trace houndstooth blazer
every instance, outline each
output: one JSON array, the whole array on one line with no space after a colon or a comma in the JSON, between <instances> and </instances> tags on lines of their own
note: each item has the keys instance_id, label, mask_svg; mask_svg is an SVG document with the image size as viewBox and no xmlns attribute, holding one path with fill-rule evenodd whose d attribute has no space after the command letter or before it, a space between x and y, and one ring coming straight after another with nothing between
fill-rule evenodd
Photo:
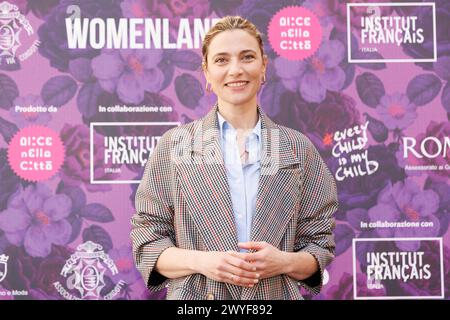
<instances>
[{"instance_id":1,"label":"houndstooth blazer","mask_svg":"<svg viewBox=\"0 0 450 320\"><path fill-rule=\"evenodd\" d=\"M257 194L255 213L252 220L251 241L265 241L286 252L307 251L318 260L319 270L314 276L299 282L285 274L264 279L252 288L239 286L211 280L200 273L169 280L153 269L157 260L165 249L175 246L183 249L209 251L239 250L232 208L232 203L220 146L216 104L206 116L198 120L169 130L161 138L146 165L143 177L137 191L135 201L136 211L131 220L132 227L131 236L135 262L150 290L157 291L167 287L167 299L237 299L241 300L288 299L303 299L299 289L299 284L316 294L321 290L324 269L334 258L335 243L332 232L335 225L333 214L338 208L337 192L334 179L310 140L298 131L276 124L257 106L261 118L263 151L261 161L261 172Z\"/></svg>"}]
</instances>

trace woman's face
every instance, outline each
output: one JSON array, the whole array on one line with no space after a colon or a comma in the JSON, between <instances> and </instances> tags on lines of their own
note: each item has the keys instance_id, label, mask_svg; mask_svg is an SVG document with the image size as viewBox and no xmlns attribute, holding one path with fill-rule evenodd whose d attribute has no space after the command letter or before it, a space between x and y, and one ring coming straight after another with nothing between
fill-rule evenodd
<instances>
[{"instance_id":1,"label":"woman's face","mask_svg":"<svg viewBox=\"0 0 450 320\"><path fill-rule=\"evenodd\" d=\"M245 30L236 29L222 32L216 35L210 43L207 56L207 66L204 70L205 76L207 80L211 85L212 89L217 96L220 104L239 106L251 103L256 105L257 95L267 64L267 57L262 57L257 40Z\"/></svg>"}]
</instances>

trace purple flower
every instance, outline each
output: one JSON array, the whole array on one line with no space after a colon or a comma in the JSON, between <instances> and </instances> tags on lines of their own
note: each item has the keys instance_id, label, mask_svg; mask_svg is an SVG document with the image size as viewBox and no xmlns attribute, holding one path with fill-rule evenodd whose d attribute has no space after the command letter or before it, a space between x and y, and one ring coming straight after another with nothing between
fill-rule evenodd
<instances>
[{"instance_id":1,"label":"purple flower","mask_svg":"<svg viewBox=\"0 0 450 320\"><path fill-rule=\"evenodd\" d=\"M337 300L353 300L354 295L353 280L353 276L346 272L344 272L338 284L330 287L327 292L326 295L328 299ZM370 296L371 297L377 296L381 297L386 295L385 289L367 289L367 278L364 274L358 273L357 276L357 297L363 296L364 297Z\"/></svg>"},{"instance_id":2,"label":"purple flower","mask_svg":"<svg viewBox=\"0 0 450 320\"><path fill-rule=\"evenodd\" d=\"M326 99L317 106L314 111L309 129L311 131L319 134L319 135L323 140L323 144L331 146L331 137L336 131L340 131L354 126L360 123L360 116L359 112L356 108L356 104L353 98L342 93L332 92L328 92ZM327 135L329 139L327 142Z\"/></svg>"},{"instance_id":3,"label":"purple flower","mask_svg":"<svg viewBox=\"0 0 450 320\"><path fill-rule=\"evenodd\" d=\"M48 187L43 184L29 185L26 189L20 188L16 193L11 196L8 202L8 207L0 213L0 227L4 232L10 243L18 246L23 245L28 254L34 257L47 257L50 253L52 244L63 245L68 242L72 229L70 225L65 218L70 214L72 204L71 200L68 196L61 194L54 195Z\"/></svg>"},{"instance_id":4,"label":"purple flower","mask_svg":"<svg viewBox=\"0 0 450 320\"><path fill-rule=\"evenodd\" d=\"M333 142L333 135L337 130L341 130L352 127L360 122L360 115L356 107L355 101L350 97L342 93L332 92L328 92L325 100L321 104L309 103L302 98L298 92L285 91L280 100L280 110L274 118L276 122L299 131L307 135L312 141L321 153L330 153Z\"/></svg>"},{"instance_id":5,"label":"purple flower","mask_svg":"<svg viewBox=\"0 0 450 320\"><path fill-rule=\"evenodd\" d=\"M127 103L141 103L144 98L145 91L152 92L156 92L160 90L165 76L157 66L162 57L162 50L132 50L124 49L122 50L104 50L101 55L95 57L92 61L93 74L97 77L102 88L111 93L117 92L120 99Z\"/></svg>"},{"instance_id":6,"label":"purple flower","mask_svg":"<svg viewBox=\"0 0 450 320\"><path fill-rule=\"evenodd\" d=\"M410 102L408 98L405 94L396 93L392 95L385 95L380 99L380 103L376 108L381 117L381 119L388 129L393 130L402 130L406 128L412 124L417 117L416 109L416 105Z\"/></svg>"},{"instance_id":7,"label":"purple flower","mask_svg":"<svg viewBox=\"0 0 450 320\"><path fill-rule=\"evenodd\" d=\"M390 182L378 195L378 204L368 210L368 214L370 221L374 222L378 221L397 222L427 222L431 224L431 227L418 227L378 228L377 233L382 237L432 237L437 235L440 228L439 220L433 214L439 209L439 196L432 190L421 190L411 177L403 181L396 182L393 186ZM397 245L400 249L407 250L417 250L420 243L413 241L406 242L398 242Z\"/></svg>"},{"instance_id":8,"label":"purple flower","mask_svg":"<svg viewBox=\"0 0 450 320\"><path fill-rule=\"evenodd\" d=\"M287 88L292 91L299 91L302 96L306 101L319 103L326 99L327 90L334 91L338 91L343 87L345 80L345 74L339 65L343 59L345 54L345 49L342 43L336 40L330 40L323 43L315 55L304 61L290 61L280 57L275 60L275 66L278 74Z\"/></svg>"},{"instance_id":9,"label":"purple flower","mask_svg":"<svg viewBox=\"0 0 450 320\"><path fill-rule=\"evenodd\" d=\"M65 146L66 158L60 173L61 178L66 185L71 186L78 186L84 184L87 190L91 192L111 190L111 186L106 184L90 184L90 131L86 126L82 125L73 126L66 124L63 128L60 134L62 140ZM106 173L102 172L101 167L103 162L104 150L104 146L103 141L100 135L94 133L94 145L95 145L93 157L93 168L100 168L95 171L96 178L100 180L111 180L118 174Z\"/></svg>"},{"instance_id":10,"label":"purple flower","mask_svg":"<svg viewBox=\"0 0 450 320\"><path fill-rule=\"evenodd\" d=\"M20 128L22 128L31 125L42 125L46 126L52 118L50 112L16 112L15 108L11 108L10 113L15 124ZM28 95L19 97L14 100L14 105L22 107L31 107L44 106L44 103L39 95L33 95Z\"/></svg>"},{"instance_id":11,"label":"purple flower","mask_svg":"<svg viewBox=\"0 0 450 320\"><path fill-rule=\"evenodd\" d=\"M438 194L440 200L439 203L439 208L435 215L439 220L440 222L440 230L437 236L443 236L447 232L450 221L450 185L446 182L441 181L437 180L432 177L428 177L425 183L425 189L430 189L434 191Z\"/></svg>"},{"instance_id":12,"label":"purple flower","mask_svg":"<svg viewBox=\"0 0 450 320\"><path fill-rule=\"evenodd\" d=\"M99 18L103 19L110 18L118 18L121 14L119 5L120 1L116 0L61 0L61 3L52 10L46 18L46 21L38 28L38 33L41 43L39 47L39 53L50 60L50 65L63 72L67 72L69 67L69 62L74 59L81 58L92 58L100 53L100 51L89 46L84 49L69 49L67 43L67 39L65 19L68 15L66 11L69 6L74 5L78 6L80 9L81 18Z\"/></svg>"},{"instance_id":13,"label":"purple flower","mask_svg":"<svg viewBox=\"0 0 450 320\"><path fill-rule=\"evenodd\" d=\"M126 245L119 248L113 248L107 253L114 262L118 269L119 273L113 276L113 280L116 281L122 280L126 282L128 286L132 284L137 280L141 278L141 276L135 266L132 254L132 249L130 245Z\"/></svg>"},{"instance_id":14,"label":"purple flower","mask_svg":"<svg viewBox=\"0 0 450 320\"><path fill-rule=\"evenodd\" d=\"M415 8L415 12L409 13L418 17L417 22L417 28L422 28L424 31L424 37L425 41L422 43L408 43L403 45L403 49L406 54L414 58L421 59L428 59L433 57L434 44L432 11L430 6L420 6ZM447 0L435 0L436 8L436 35L437 41L436 45L438 57L446 56L450 55L450 34L448 31L450 28L450 2ZM431 68L433 64L428 64L420 64L427 69Z\"/></svg>"}]
</instances>

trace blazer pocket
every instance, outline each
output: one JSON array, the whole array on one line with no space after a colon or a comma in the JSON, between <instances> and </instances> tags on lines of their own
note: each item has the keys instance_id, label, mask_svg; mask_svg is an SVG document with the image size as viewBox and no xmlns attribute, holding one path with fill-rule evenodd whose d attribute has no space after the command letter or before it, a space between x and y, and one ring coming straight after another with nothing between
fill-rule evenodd
<instances>
[{"instance_id":1,"label":"blazer pocket","mask_svg":"<svg viewBox=\"0 0 450 320\"><path fill-rule=\"evenodd\" d=\"M280 167L280 170L285 170L298 169L302 168L300 167L300 163L293 163L282 167Z\"/></svg>"}]
</instances>

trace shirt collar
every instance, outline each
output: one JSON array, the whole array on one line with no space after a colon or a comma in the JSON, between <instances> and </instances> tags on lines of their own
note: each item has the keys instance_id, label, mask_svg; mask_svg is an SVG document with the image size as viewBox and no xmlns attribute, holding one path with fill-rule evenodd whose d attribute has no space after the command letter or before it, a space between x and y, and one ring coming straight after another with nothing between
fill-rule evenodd
<instances>
[{"instance_id":1,"label":"shirt collar","mask_svg":"<svg viewBox=\"0 0 450 320\"><path fill-rule=\"evenodd\" d=\"M225 131L228 129L232 128L234 129L228 121L221 115L219 111L217 111L217 115L219 124L219 126L221 137L224 137ZM254 128L253 127L252 133L254 133L260 140L261 130L261 118L259 114L258 115L258 121Z\"/></svg>"}]
</instances>

